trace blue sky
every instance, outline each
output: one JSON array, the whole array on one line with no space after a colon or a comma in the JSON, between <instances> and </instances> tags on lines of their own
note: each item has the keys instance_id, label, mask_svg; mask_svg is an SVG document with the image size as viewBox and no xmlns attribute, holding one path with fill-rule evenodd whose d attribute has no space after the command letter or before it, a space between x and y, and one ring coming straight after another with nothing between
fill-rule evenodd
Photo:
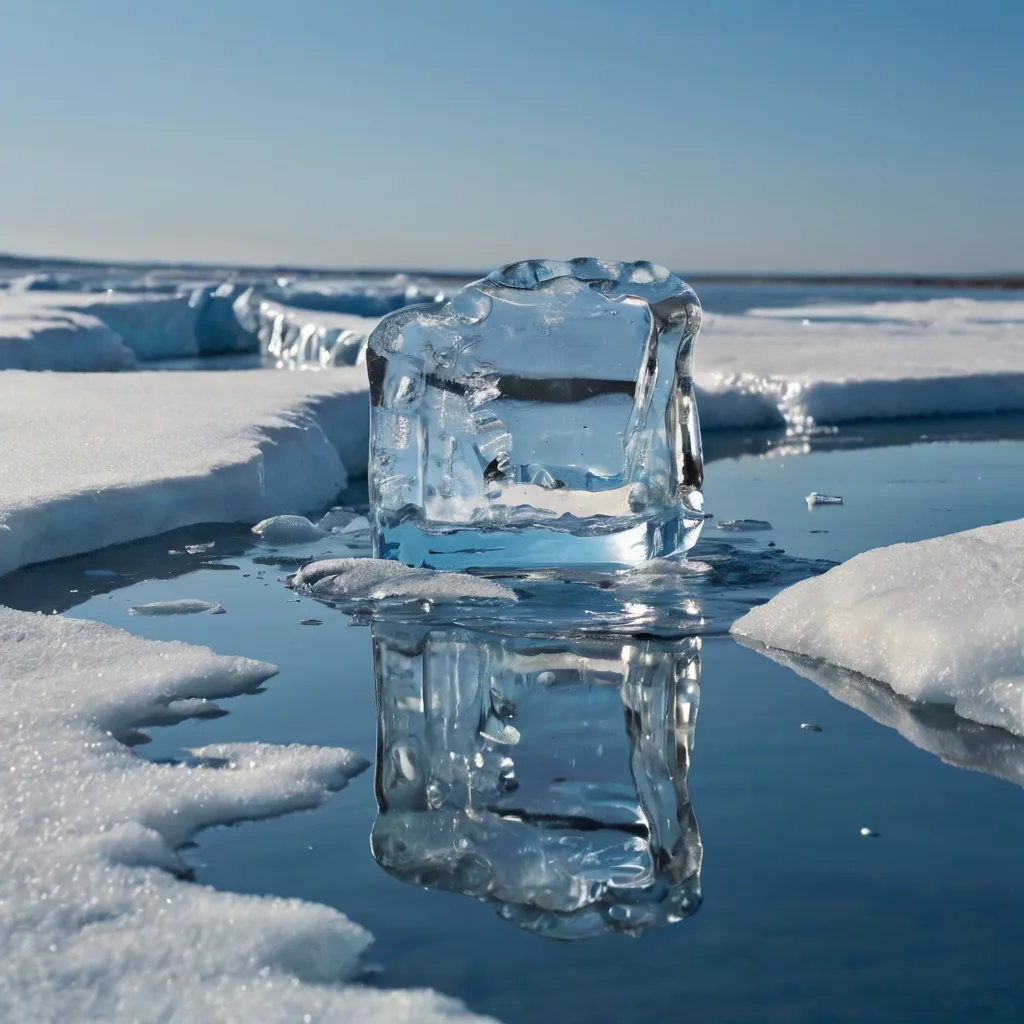
<instances>
[{"instance_id":1,"label":"blue sky","mask_svg":"<svg viewBox=\"0 0 1024 1024\"><path fill-rule=\"evenodd\" d=\"M1024 271L1024 4L1015 0L708 0L467 2L370 0L176 0L0 0L0 250L107 258L230 261L342 266L485 267L528 256L646 258L683 270Z\"/></svg>"}]
</instances>

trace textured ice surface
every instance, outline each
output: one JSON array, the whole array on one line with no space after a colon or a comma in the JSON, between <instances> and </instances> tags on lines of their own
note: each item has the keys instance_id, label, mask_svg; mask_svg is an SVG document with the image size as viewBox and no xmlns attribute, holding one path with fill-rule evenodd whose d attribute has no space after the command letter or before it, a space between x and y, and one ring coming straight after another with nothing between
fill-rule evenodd
<instances>
[{"instance_id":1,"label":"textured ice surface","mask_svg":"<svg viewBox=\"0 0 1024 1024\"><path fill-rule=\"evenodd\" d=\"M174 600L151 602L129 608L131 614L150 616L161 616L197 614L207 612L211 614L223 614L226 610L218 603L196 599L178 599Z\"/></svg>"},{"instance_id":2,"label":"textured ice surface","mask_svg":"<svg viewBox=\"0 0 1024 1024\"><path fill-rule=\"evenodd\" d=\"M290 578L289 585L296 589L307 590L315 596L330 601L372 602L395 598L435 602L458 601L464 599L491 600L514 602L517 598L512 590L495 581L458 572L441 572L425 568L412 568L393 561L367 558L337 558L313 562L304 566Z\"/></svg>"},{"instance_id":3,"label":"textured ice surface","mask_svg":"<svg viewBox=\"0 0 1024 1024\"><path fill-rule=\"evenodd\" d=\"M275 671L266 664L182 644L145 641L96 623L0 609L0 849L0 1019L13 1022L266 1021L338 1020L384 1022L465 1019L461 1006L427 992L390 993L339 984L354 974L371 936L336 910L299 901L228 894L178 879L186 869L176 850L200 828L314 807L368 764L343 749L231 743L195 750L191 765L152 764L133 755L122 742L138 726L193 714L214 698L253 689Z\"/></svg>"},{"instance_id":4,"label":"textured ice surface","mask_svg":"<svg viewBox=\"0 0 1024 1024\"><path fill-rule=\"evenodd\" d=\"M933 539L872 550L857 556L821 576L795 584L735 622L732 631L772 647L823 660L888 684L894 691L916 701L952 704L959 716L1024 735L1024 519Z\"/></svg>"},{"instance_id":5,"label":"textured ice surface","mask_svg":"<svg viewBox=\"0 0 1024 1024\"><path fill-rule=\"evenodd\" d=\"M16 370L72 372L93 371L116 371L132 367L135 361L132 351L125 346L120 336L95 316L70 311L25 309L0 301L0 370Z\"/></svg>"},{"instance_id":6,"label":"textured ice surface","mask_svg":"<svg viewBox=\"0 0 1024 1024\"><path fill-rule=\"evenodd\" d=\"M364 374L359 369L338 369L322 374L291 374L264 372L95 374L87 379L67 374L0 373L0 574L29 563L64 556L153 535L185 525L206 522L253 522L277 514L321 508L332 503L346 480L346 469L355 476L365 472L368 424Z\"/></svg>"},{"instance_id":7,"label":"textured ice surface","mask_svg":"<svg viewBox=\"0 0 1024 1024\"><path fill-rule=\"evenodd\" d=\"M700 905L701 842L686 788L699 696L699 641L670 645L623 639L517 639L459 629L432 629L377 621L373 628L379 723L376 787L379 811L370 839L373 855L385 869L405 881L455 891L489 902L502 917L540 935L575 940L611 931L634 933L690 915Z\"/></svg>"},{"instance_id":8,"label":"textured ice surface","mask_svg":"<svg viewBox=\"0 0 1024 1024\"><path fill-rule=\"evenodd\" d=\"M259 350L279 369L313 369L362 363L368 336L379 322L379 317L364 317L347 313L296 308L262 296L249 288L234 301L234 316L238 323L258 340Z\"/></svg>"},{"instance_id":9,"label":"textured ice surface","mask_svg":"<svg viewBox=\"0 0 1024 1024\"><path fill-rule=\"evenodd\" d=\"M283 545L307 543L323 539L326 535L326 531L303 516L295 515L281 515L262 520L253 527L252 531L268 544L275 545Z\"/></svg>"},{"instance_id":10,"label":"textured ice surface","mask_svg":"<svg viewBox=\"0 0 1024 1024\"><path fill-rule=\"evenodd\" d=\"M442 567L586 564L626 565L687 548L694 542L702 517L702 455L690 373L692 348L700 323L700 306L693 292L665 269L646 263L624 264L582 259L569 262L531 261L510 265L465 288L445 303L413 307L388 316L371 335L367 355L371 394L371 500L376 554L414 564Z\"/></svg>"}]
</instances>

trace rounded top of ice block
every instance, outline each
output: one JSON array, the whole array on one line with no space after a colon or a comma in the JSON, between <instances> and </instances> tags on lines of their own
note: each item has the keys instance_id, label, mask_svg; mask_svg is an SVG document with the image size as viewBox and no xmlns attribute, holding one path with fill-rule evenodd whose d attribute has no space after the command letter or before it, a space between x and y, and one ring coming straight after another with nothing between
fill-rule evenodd
<instances>
[{"instance_id":1,"label":"rounded top of ice block","mask_svg":"<svg viewBox=\"0 0 1024 1024\"><path fill-rule=\"evenodd\" d=\"M662 304L688 311L691 317L695 308L699 316L700 305L696 295L689 286L665 267L645 261L625 262L599 259L592 257L578 257L568 260L531 259L508 264L488 275L485 282L505 288L529 291L547 289L557 282L573 279L586 286L610 296L636 296L653 306ZM466 287L476 288L482 282Z\"/></svg>"}]
</instances>

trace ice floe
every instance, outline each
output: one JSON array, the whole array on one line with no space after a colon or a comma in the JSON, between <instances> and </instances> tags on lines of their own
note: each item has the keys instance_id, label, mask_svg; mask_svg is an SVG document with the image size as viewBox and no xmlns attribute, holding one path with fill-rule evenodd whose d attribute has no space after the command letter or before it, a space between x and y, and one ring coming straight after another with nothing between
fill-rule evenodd
<instances>
[{"instance_id":1,"label":"ice floe","mask_svg":"<svg viewBox=\"0 0 1024 1024\"><path fill-rule=\"evenodd\" d=\"M815 578L801 581L735 621L731 631L765 645L834 664L887 684L897 693L916 701L949 704L964 718L1024 735L1024 523L1023 519L918 542L867 551Z\"/></svg>"},{"instance_id":2,"label":"ice floe","mask_svg":"<svg viewBox=\"0 0 1024 1024\"><path fill-rule=\"evenodd\" d=\"M348 477L365 474L368 443L365 373L357 369L336 369L324 374L291 374L256 371L205 374L184 372L91 375L86 385L78 375L0 372L0 575L22 565L155 535L181 526L209 522L252 523L277 514L316 510L332 503Z\"/></svg>"},{"instance_id":3,"label":"ice floe","mask_svg":"<svg viewBox=\"0 0 1024 1024\"><path fill-rule=\"evenodd\" d=\"M954 298L844 306L816 306L753 310L741 315L705 314L697 357L695 378L702 424L705 430L765 426L787 426L795 431L858 420L981 413L1024 410L1024 301Z\"/></svg>"},{"instance_id":4,"label":"ice floe","mask_svg":"<svg viewBox=\"0 0 1024 1024\"><path fill-rule=\"evenodd\" d=\"M304 566L288 580L293 589L308 591L314 596L328 600L378 601L390 598L413 599L442 602L475 599L515 602L517 598L515 592L494 580L458 572L442 572L424 568L412 568L397 562L368 558L343 558L317 561Z\"/></svg>"},{"instance_id":5,"label":"ice floe","mask_svg":"<svg viewBox=\"0 0 1024 1024\"><path fill-rule=\"evenodd\" d=\"M189 873L177 850L200 828L315 807L368 764L344 749L228 743L194 750L190 764L155 764L136 757L124 743L139 726L200 712L210 699L253 689L276 670L266 664L182 644L145 641L98 623L0 609L0 681L5 697L0 714L0 906L0 1019L38 1022L175 1020L204 1021L261 1020L433 1021L470 1019L463 1006L430 992L389 992L342 984L357 975L371 935L334 909L301 901L231 894L181 880Z\"/></svg>"}]
</instances>

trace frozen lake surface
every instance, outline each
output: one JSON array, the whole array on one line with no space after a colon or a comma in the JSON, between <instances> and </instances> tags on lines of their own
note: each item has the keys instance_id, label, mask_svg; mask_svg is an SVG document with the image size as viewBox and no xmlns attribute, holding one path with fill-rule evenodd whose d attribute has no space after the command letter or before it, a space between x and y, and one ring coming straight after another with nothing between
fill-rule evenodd
<instances>
[{"instance_id":1,"label":"frozen lake surface","mask_svg":"<svg viewBox=\"0 0 1024 1024\"><path fill-rule=\"evenodd\" d=\"M652 597L683 609L675 634L700 634L699 710L688 726L685 824L691 855L699 828L701 908L630 938L614 934L560 943L527 930L476 898L405 882L376 863L368 844L377 814L373 772L364 773L319 809L259 823L205 831L185 855L199 882L232 891L297 897L338 907L377 938L370 955L382 988L431 987L511 1024L546 1019L659 1021L679 1012L702 1021L1018 1020L1024 994L1016 956L1024 935L1019 866L1024 849L1023 793L1024 744L1003 732L959 720L947 709L916 706L867 681L812 680L739 644L725 633L733 617L788 584L866 549L1021 517L1024 444L1019 420L996 418L845 427L812 443L754 434L708 436L707 502L713 515L690 558L711 567ZM272 550L242 527L202 526L14 573L0 581L0 604L99 620L151 639L176 639L275 663L281 671L260 693L222 702L229 715L150 731L152 741L136 751L155 760L177 760L204 744L246 741L339 745L372 760L378 747L372 642L368 626L281 583L299 559L339 554L337 538ZM553 762L542 781L573 780L576 769L627 779L627 729L614 687L572 679L521 708L520 780L525 794L532 783L523 767L550 700ZM225 614L132 615L133 606L199 600L224 607ZM639 600L597 587L590 606L643 616ZM843 506L807 508L810 492L843 496ZM562 586L586 604L587 581ZM358 511L362 498L356 483L342 500ZM717 528L757 520L758 528Z\"/></svg>"}]
</instances>

